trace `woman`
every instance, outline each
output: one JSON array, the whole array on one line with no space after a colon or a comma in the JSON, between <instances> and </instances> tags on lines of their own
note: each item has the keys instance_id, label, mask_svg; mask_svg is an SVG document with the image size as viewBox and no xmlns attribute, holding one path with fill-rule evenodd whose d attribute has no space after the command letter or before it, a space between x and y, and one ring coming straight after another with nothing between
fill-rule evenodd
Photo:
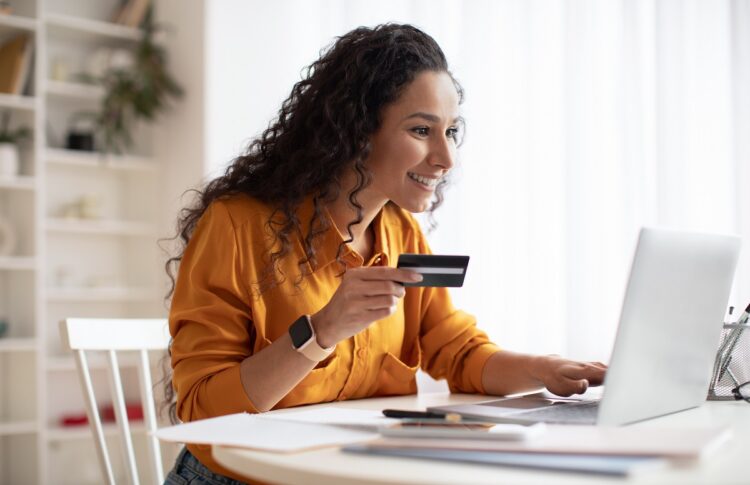
<instances>
[{"instance_id":1,"label":"woman","mask_svg":"<svg viewBox=\"0 0 750 485\"><path fill-rule=\"evenodd\" d=\"M498 349L476 325L473 317L453 308L446 288L404 287L402 283L419 281L419 274L394 267L400 253L430 253L430 249L411 213L435 210L442 200L441 191L454 164L461 125L459 109L463 91L448 70L443 52L431 37L409 25L391 25L357 29L339 38L310 68L281 107L278 118L221 177L208 184L194 207L184 212L178 227L186 249L175 261L180 262L170 314L172 364L179 419L189 421L243 411L254 412L320 402L416 392L415 371L420 367L437 379L446 379L452 391L501 395L546 387L555 394L570 395L602 382L605 369L602 364L573 362L554 356L531 356ZM241 480L212 460L208 447L188 445L172 473L200 469L204 477L226 476Z\"/></svg>"}]
</instances>

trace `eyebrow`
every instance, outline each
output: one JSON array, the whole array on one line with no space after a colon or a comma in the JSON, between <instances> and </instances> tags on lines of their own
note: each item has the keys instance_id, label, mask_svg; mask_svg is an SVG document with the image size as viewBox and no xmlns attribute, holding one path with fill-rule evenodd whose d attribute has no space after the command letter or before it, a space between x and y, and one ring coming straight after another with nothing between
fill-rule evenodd
<instances>
[{"instance_id":1,"label":"eyebrow","mask_svg":"<svg viewBox=\"0 0 750 485\"><path fill-rule=\"evenodd\" d=\"M424 112L415 112L415 113L408 115L401 121L405 121L414 118L421 118L434 123L440 122L440 117L436 116L436 115ZM461 118L457 116L451 123L458 123Z\"/></svg>"}]
</instances>

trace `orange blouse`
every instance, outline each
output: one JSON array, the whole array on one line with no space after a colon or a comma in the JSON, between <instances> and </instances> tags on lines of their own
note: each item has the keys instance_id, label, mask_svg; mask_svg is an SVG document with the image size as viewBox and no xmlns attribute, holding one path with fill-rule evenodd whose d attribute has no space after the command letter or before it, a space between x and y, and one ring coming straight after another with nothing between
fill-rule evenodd
<instances>
[{"instance_id":1,"label":"orange blouse","mask_svg":"<svg viewBox=\"0 0 750 485\"><path fill-rule=\"evenodd\" d=\"M291 253L279 264L286 278L279 285L259 294L257 282L261 279L273 240L266 224L273 211L268 205L246 196L235 196L211 204L198 223L181 261L169 318L172 343L173 384L178 395L177 414L185 422L240 412L258 412L244 391L240 378L240 363L282 336L300 315L316 313L328 302L339 285L342 266L334 259L342 237L334 226L315 242L317 257L312 273L295 286L299 269L296 263L304 257L301 233L292 238ZM375 396L411 394L417 392L415 374L420 367L435 379L446 379L453 392L482 393L482 371L487 359L499 349L475 325L475 317L453 308L447 288L409 287L396 312L336 346L335 352L319 364L277 404L275 408ZM388 203L373 221L375 238L372 258L367 261L347 247L342 256L348 267L379 265L395 266L400 253L430 253L430 249L415 219L408 212ZM243 479L216 465L207 446L189 445L189 449L203 464L220 473ZM298 211L302 228L307 227L313 212L312 198L307 198Z\"/></svg>"}]
</instances>

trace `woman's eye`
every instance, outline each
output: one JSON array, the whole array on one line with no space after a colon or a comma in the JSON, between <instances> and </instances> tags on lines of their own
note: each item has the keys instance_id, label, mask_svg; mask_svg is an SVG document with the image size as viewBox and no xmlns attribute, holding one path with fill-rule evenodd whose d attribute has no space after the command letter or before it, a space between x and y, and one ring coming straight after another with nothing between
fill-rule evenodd
<instances>
[{"instance_id":1,"label":"woman's eye","mask_svg":"<svg viewBox=\"0 0 750 485\"><path fill-rule=\"evenodd\" d=\"M427 127L416 127L412 129L412 133L413 132L420 136L428 136L429 134L429 128Z\"/></svg>"},{"instance_id":2,"label":"woman's eye","mask_svg":"<svg viewBox=\"0 0 750 485\"><path fill-rule=\"evenodd\" d=\"M451 127L453 128L449 128L446 132L446 135L450 138L457 141L459 133L459 129L455 127Z\"/></svg>"}]
</instances>

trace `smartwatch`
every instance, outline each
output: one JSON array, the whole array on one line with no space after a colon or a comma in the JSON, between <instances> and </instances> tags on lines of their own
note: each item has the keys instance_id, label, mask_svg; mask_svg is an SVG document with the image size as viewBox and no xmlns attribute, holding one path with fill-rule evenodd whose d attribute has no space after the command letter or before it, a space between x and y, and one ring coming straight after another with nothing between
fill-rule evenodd
<instances>
[{"instance_id":1,"label":"smartwatch","mask_svg":"<svg viewBox=\"0 0 750 485\"><path fill-rule=\"evenodd\" d=\"M312 323L309 315L303 315L289 326L289 333L292 343L294 349L299 352L311 361L318 362L323 360L330 355L337 345L334 345L328 348L323 348L318 344Z\"/></svg>"}]
</instances>

